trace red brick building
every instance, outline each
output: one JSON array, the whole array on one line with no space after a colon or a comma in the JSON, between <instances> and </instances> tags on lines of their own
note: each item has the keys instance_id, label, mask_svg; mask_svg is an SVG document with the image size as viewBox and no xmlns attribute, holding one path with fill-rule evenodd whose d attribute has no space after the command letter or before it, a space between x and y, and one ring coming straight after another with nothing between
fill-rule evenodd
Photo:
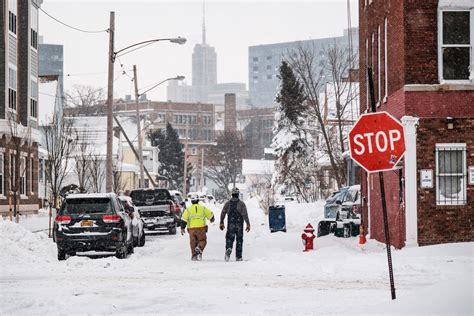
<instances>
[{"instance_id":1,"label":"red brick building","mask_svg":"<svg viewBox=\"0 0 474 316\"><path fill-rule=\"evenodd\" d=\"M402 121L405 126L407 152L398 169L384 174L392 244L398 248L408 245L425 245L451 242L474 241L474 0L359 0L360 54L360 102L361 112L370 111L367 84L367 67L371 67L373 72L375 99L377 103L377 111L387 111ZM384 240L379 182L377 174L368 175L363 171L361 183L364 200L365 225L371 237L380 241Z\"/></svg>"}]
</instances>

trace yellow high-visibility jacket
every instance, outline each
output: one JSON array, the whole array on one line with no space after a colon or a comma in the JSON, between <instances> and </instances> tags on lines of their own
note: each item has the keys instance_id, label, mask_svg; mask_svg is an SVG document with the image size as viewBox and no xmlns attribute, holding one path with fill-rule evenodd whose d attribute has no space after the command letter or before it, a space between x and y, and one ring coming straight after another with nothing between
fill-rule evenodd
<instances>
[{"instance_id":1,"label":"yellow high-visibility jacket","mask_svg":"<svg viewBox=\"0 0 474 316\"><path fill-rule=\"evenodd\" d=\"M187 228L198 228L206 226L206 219L210 220L214 216L213 212L204 206L199 204L193 204L187 208L183 213L181 219L187 223Z\"/></svg>"}]
</instances>

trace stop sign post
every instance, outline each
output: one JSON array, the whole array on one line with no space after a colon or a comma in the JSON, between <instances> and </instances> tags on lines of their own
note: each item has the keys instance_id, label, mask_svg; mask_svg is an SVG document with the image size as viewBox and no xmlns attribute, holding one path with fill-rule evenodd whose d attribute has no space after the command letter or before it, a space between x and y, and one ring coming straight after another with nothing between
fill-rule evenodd
<instances>
[{"instance_id":1,"label":"stop sign post","mask_svg":"<svg viewBox=\"0 0 474 316\"><path fill-rule=\"evenodd\" d=\"M390 283L392 300L396 299L396 294L394 282L392 263L390 237L385 195L383 171L392 170L404 155L405 151L404 130L403 126L392 116L386 112L377 112L376 107L374 91L373 72L370 66L367 69L367 83L369 92L371 113L362 115L349 133L349 145L351 158L369 173L378 171L382 203L382 212L384 224L384 230L389 272ZM361 236L363 233L363 216L361 216Z\"/></svg>"},{"instance_id":2,"label":"stop sign post","mask_svg":"<svg viewBox=\"0 0 474 316\"><path fill-rule=\"evenodd\" d=\"M362 115L349 133L349 145L351 157L356 162L369 173L375 172L392 170L404 155L405 151L405 142L403 125L396 119L387 112L377 112Z\"/></svg>"}]
</instances>

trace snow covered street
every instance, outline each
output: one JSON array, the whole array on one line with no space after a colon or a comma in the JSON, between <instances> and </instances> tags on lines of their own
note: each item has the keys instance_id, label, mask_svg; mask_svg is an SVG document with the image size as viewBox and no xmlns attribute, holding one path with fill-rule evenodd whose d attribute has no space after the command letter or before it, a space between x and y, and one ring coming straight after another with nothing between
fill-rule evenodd
<instances>
[{"instance_id":1,"label":"snow covered street","mask_svg":"<svg viewBox=\"0 0 474 316\"><path fill-rule=\"evenodd\" d=\"M103 258L72 257L62 262L57 261L56 246L44 232L32 233L23 227L5 220L0 221L0 245L2 252L0 259L0 314L43 314L88 313L103 314L116 313L135 314L139 313L174 314L179 310L180 314L368 314L414 314L473 315L473 267L474 243L449 244L392 251L397 300L391 301L385 246L370 239L362 248L358 243L358 238L337 238L331 235L315 239L315 251L304 254L300 234L309 220L316 228L318 219L323 217L323 204L288 204L287 209L287 233L270 234L266 217L253 200L248 205L252 229L244 238L244 262L235 262L234 253L229 263L224 261L224 233L218 229L218 223L211 224L202 262L191 262L188 235L148 235L145 247L135 249L135 253L125 260L120 260L112 256ZM217 218L221 208L213 208Z\"/></svg>"}]
</instances>

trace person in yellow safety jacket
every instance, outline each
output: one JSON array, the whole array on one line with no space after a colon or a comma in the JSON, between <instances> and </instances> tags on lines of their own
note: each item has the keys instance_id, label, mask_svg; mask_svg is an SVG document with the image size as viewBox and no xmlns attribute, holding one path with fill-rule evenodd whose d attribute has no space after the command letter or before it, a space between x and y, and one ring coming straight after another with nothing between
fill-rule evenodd
<instances>
[{"instance_id":1,"label":"person in yellow safety jacket","mask_svg":"<svg viewBox=\"0 0 474 316\"><path fill-rule=\"evenodd\" d=\"M202 258L202 253L207 243L207 235L206 235L208 228L206 223L206 219L213 223L214 221L214 216L213 212L204 206L199 204L199 198L197 194L193 194L190 198L192 204L183 213L181 220L181 235L184 235L186 226L187 226L190 239L190 244L192 255L191 259L194 261L200 261Z\"/></svg>"}]
</instances>

